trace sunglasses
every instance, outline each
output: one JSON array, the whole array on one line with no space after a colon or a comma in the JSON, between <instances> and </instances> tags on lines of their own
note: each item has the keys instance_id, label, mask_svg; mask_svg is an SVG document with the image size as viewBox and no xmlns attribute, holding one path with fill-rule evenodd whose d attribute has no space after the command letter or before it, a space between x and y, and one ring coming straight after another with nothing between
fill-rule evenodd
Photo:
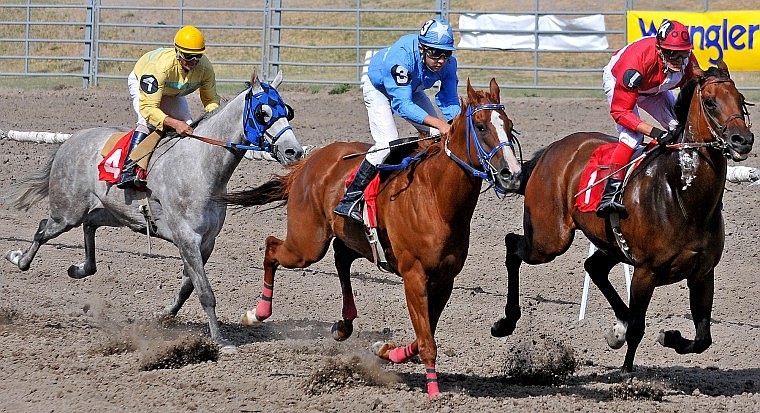
<instances>
[{"instance_id":1,"label":"sunglasses","mask_svg":"<svg viewBox=\"0 0 760 413\"><path fill-rule=\"evenodd\" d=\"M689 57L690 53L690 51L680 51L664 49L661 49L664 57L669 60L683 60Z\"/></svg>"},{"instance_id":2,"label":"sunglasses","mask_svg":"<svg viewBox=\"0 0 760 413\"><path fill-rule=\"evenodd\" d=\"M434 60L441 60L439 59L448 60L452 55L454 51L448 50L444 50L432 48L424 48L424 52L426 56Z\"/></svg>"},{"instance_id":3,"label":"sunglasses","mask_svg":"<svg viewBox=\"0 0 760 413\"><path fill-rule=\"evenodd\" d=\"M197 62L202 56L202 54L192 54L180 52L178 52L178 57L188 62Z\"/></svg>"}]
</instances>

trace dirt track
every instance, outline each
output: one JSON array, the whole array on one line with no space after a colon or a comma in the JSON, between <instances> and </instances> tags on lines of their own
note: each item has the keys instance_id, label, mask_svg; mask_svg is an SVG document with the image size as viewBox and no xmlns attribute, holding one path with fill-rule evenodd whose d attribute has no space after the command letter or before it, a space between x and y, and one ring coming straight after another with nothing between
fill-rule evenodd
<instances>
[{"instance_id":1,"label":"dirt track","mask_svg":"<svg viewBox=\"0 0 760 413\"><path fill-rule=\"evenodd\" d=\"M510 231L521 231L521 198L497 199L491 191L482 194L473 221L470 253L436 333L439 348L438 371L444 397L429 403L424 393L423 368L420 364L391 365L376 360L369 348L378 339L407 343L414 338L399 278L380 272L366 261L355 263L353 280L359 314L352 339L338 344L330 338L330 324L340 317L340 291L331 256L305 270L279 270L272 318L259 329L242 329L239 315L255 305L261 284L264 237L284 235L285 210L232 210L206 268L218 301L217 311L225 334L239 346L238 354L222 355L219 360L172 369L140 370L147 360L166 347L172 331L206 332L208 322L194 294L184 306L174 327L167 330L153 322L153 315L171 300L178 289L181 264L175 246L154 239L152 256L146 256L146 237L121 229L99 229L97 241L98 274L82 280L68 279L65 268L83 259L82 232L77 228L42 247L30 270L23 273L5 260L0 263L0 372L0 411L16 411L444 411L760 411L760 283L755 282L760 269L757 250L760 188L729 183L725 197L726 247L717 275L711 347L703 354L682 356L655 343L658 330L678 329L693 337L685 282L657 289L648 313L647 331L637 354L633 385L643 388L642 401L613 398L629 381L619 373L625 350L609 350L602 334L615 318L599 292L592 287L586 320L578 321L587 240L580 234L567 254L541 267L523 266L522 295L523 316L514 335L503 340L490 337L490 324L502 314L506 289L503 236ZM133 116L124 90L88 90L24 91L0 89L1 129L68 132L89 126L133 124ZM559 99L513 98L504 90L501 97L518 129L526 156L557 138L579 130L614 131L603 99ZM368 140L369 132L359 90L342 94L286 92L283 97L297 110L293 126L302 143L320 146L335 140ZM573 349L579 367L561 386L527 386L507 382L504 367L518 355L534 351L556 339ZM52 145L0 141L0 191L44 164ZM48 217L46 201L23 213L1 208L0 252L28 247L40 219ZM282 171L275 163L243 162L234 175L229 188L241 189ZM611 276L616 286L624 287L622 268L616 268ZM662 401L651 400L646 391L663 390ZM753 154L743 165L760 167L759 159ZM758 106L750 108L754 119L760 119Z\"/></svg>"}]
</instances>

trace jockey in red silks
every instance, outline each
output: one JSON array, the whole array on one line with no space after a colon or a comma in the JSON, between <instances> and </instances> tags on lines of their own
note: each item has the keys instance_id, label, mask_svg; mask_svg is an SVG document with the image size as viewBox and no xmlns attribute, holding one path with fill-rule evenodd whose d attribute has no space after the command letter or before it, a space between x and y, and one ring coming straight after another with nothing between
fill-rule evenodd
<instances>
[{"instance_id":1,"label":"jockey in red silks","mask_svg":"<svg viewBox=\"0 0 760 413\"><path fill-rule=\"evenodd\" d=\"M644 135L650 136L662 145L670 144L675 138L672 132L677 126L674 111L675 98L671 90L680 87L688 80L694 77L694 67L699 68L698 63L692 51L693 47L688 29L681 23L671 20L664 20L655 35L642 38L631 43L616 52L603 71L603 86L610 105L610 113L615 121L619 136L619 141L611 156L609 166L611 175L607 179L601 201L597 210L597 216L604 217L614 212L625 214L625 209L622 203L622 185L625 169L615 172L629 162L636 146L642 143ZM639 109L644 109L667 130L660 129L645 122L639 117Z\"/></svg>"}]
</instances>

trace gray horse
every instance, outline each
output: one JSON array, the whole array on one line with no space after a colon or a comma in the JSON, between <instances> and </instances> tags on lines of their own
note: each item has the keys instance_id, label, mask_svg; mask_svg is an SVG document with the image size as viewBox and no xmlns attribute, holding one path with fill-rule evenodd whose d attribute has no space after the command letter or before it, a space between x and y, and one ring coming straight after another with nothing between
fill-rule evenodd
<instances>
[{"instance_id":1,"label":"gray horse","mask_svg":"<svg viewBox=\"0 0 760 413\"><path fill-rule=\"evenodd\" d=\"M22 270L27 270L39 248L42 244L79 225L83 225L85 262L68 267L68 275L73 278L82 278L96 273L95 248L95 230L102 226L126 226L137 232L149 232L176 245L183 263L183 275L180 289L173 302L164 309L164 315L174 317L195 289L209 320L210 335L217 342L225 344L215 312L216 300L204 268L226 217L226 206L211 199L212 195L226 192L226 186L234 170L242 159L245 149L257 148L267 150L284 166L302 157L303 150L289 125L293 113L275 90L282 80L282 72L278 73L271 85L260 82L254 71L250 87L223 106L199 121L194 130L195 135L213 140L230 139L223 148L190 137L163 139L152 155L148 169L147 190L143 193L131 189L123 190L98 180L98 165L101 160L101 148L111 135L125 129L102 127L83 130L74 134L54 152L45 168L19 182L5 198L16 209L26 209L48 196L50 205L50 218L42 220L30 246L26 251L18 250L8 252L5 257ZM147 210L153 219L145 219Z\"/></svg>"}]
</instances>

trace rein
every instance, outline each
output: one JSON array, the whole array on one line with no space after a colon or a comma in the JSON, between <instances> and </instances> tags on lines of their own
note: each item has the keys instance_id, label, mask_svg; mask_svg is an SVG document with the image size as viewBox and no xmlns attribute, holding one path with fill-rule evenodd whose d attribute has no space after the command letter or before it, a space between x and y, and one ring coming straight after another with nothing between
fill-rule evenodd
<instances>
[{"instance_id":1,"label":"rein","mask_svg":"<svg viewBox=\"0 0 760 413\"><path fill-rule=\"evenodd\" d=\"M265 151L274 154L276 146L274 144L281 135L288 130L292 130L291 126L286 126L279 131L276 135L271 135L267 130L263 133L271 138L273 144L272 147L272 152L260 146L252 144L248 145L234 143L230 141L223 141L192 134L187 136L212 145L224 147L230 149L242 151L252 150L257 151Z\"/></svg>"},{"instance_id":2,"label":"rein","mask_svg":"<svg viewBox=\"0 0 760 413\"><path fill-rule=\"evenodd\" d=\"M483 165L484 171L478 170L471 165L472 161L472 157L469 143L467 146L467 154L468 162L465 162L450 151L449 147L450 135L445 142L445 153L464 169L476 177L485 180L491 185L498 196L508 193L495 184L495 180L493 176L495 172L494 168L491 166L490 161L504 146L514 147L511 134L509 142L501 142L489 152L483 147L479 139L475 139L475 131L472 119L472 115L482 110L505 110L504 104L485 104L474 108L468 104L466 114L466 137L468 142L472 141L477 151L479 162Z\"/></svg>"}]
</instances>

